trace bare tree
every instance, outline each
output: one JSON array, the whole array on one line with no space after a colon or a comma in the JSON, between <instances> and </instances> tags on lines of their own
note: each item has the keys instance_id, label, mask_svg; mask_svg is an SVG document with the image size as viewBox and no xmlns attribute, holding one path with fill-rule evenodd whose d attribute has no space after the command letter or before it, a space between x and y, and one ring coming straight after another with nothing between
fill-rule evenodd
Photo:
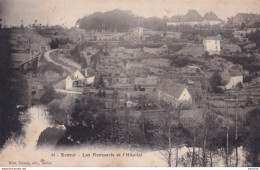
<instances>
[{"instance_id":1,"label":"bare tree","mask_svg":"<svg viewBox=\"0 0 260 170\"><path fill-rule=\"evenodd\" d=\"M173 125L175 125L179 122L174 121L173 117L174 118L176 118L177 106L178 105L172 105L172 103L168 103L160 101L162 102L160 104L161 108L164 108L165 112L164 116L162 116L162 121L164 125L164 127L162 127L162 131L161 134L163 134L167 141L166 143L164 142L161 143L165 146L162 146L163 150L160 151L160 152L163 156L164 160L167 161L168 166L171 167L172 167L173 159L173 144L172 137L173 139L172 132ZM176 160L175 161L177 167L178 165L178 151L177 142L176 145L176 157L175 155Z\"/></svg>"},{"instance_id":2,"label":"bare tree","mask_svg":"<svg viewBox=\"0 0 260 170\"><path fill-rule=\"evenodd\" d=\"M237 168L238 164L238 150L237 146L238 132L238 114L239 98L239 91L240 91L242 87L242 83L238 83L236 86L237 94L236 107L237 111L235 113L235 143L236 159L236 163L235 165Z\"/></svg>"},{"instance_id":3,"label":"bare tree","mask_svg":"<svg viewBox=\"0 0 260 170\"><path fill-rule=\"evenodd\" d=\"M229 128L228 113L228 102L227 105L226 109L227 113L227 126L226 141L226 164L227 168L229 165L228 160L229 162L228 154L229 156L228 152L229 154Z\"/></svg>"}]
</instances>

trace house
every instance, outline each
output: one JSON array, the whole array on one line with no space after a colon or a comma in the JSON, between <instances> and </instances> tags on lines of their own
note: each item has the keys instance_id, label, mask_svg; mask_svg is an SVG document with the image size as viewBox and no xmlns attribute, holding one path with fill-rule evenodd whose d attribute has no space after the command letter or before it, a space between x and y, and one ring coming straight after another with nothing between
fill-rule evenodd
<instances>
[{"instance_id":1,"label":"house","mask_svg":"<svg viewBox=\"0 0 260 170\"><path fill-rule=\"evenodd\" d=\"M224 82L226 82L225 89L228 90L234 88L238 83L242 83L243 85L243 76L241 72L237 70L231 70L223 69L225 70L221 73L221 77Z\"/></svg>"},{"instance_id":2,"label":"house","mask_svg":"<svg viewBox=\"0 0 260 170\"><path fill-rule=\"evenodd\" d=\"M11 56L11 68L16 69L20 69L21 65L31 60L30 59L29 53L12 53Z\"/></svg>"},{"instance_id":3,"label":"house","mask_svg":"<svg viewBox=\"0 0 260 170\"><path fill-rule=\"evenodd\" d=\"M86 80L86 84L93 84L95 80L95 76L90 76L92 77L87 77Z\"/></svg>"},{"instance_id":4,"label":"house","mask_svg":"<svg viewBox=\"0 0 260 170\"><path fill-rule=\"evenodd\" d=\"M246 41L247 38L245 38L247 33L247 31L243 30L237 30L232 33L234 37L235 38L239 40L240 41Z\"/></svg>"},{"instance_id":5,"label":"house","mask_svg":"<svg viewBox=\"0 0 260 170\"><path fill-rule=\"evenodd\" d=\"M192 102L192 98L190 93L186 87L184 85L173 82L169 80L165 80L158 86L157 91L157 93L158 99L174 105L185 104L191 104Z\"/></svg>"},{"instance_id":6,"label":"house","mask_svg":"<svg viewBox=\"0 0 260 170\"><path fill-rule=\"evenodd\" d=\"M78 70L75 72L74 71L73 77L76 79L83 80L88 76L87 72L87 68L86 70L85 68L84 73Z\"/></svg>"},{"instance_id":7,"label":"house","mask_svg":"<svg viewBox=\"0 0 260 170\"><path fill-rule=\"evenodd\" d=\"M208 55L212 55L215 54L220 55L221 48L220 47L220 38L216 36L208 36L210 37L206 37L203 41L204 49L205 53L206 51L210 54Z\"/></svg>"},{"instance_id":8,"label":"house","mask_svg":"<svg viewBox=\"0 0 260 170\"><path fill-rule=\"evenodd\" d=\"M73 85L73 81L71 77L69 75L65 80L65 89L67 90L72 89Z\"/></svg>"},{"instance_id":9,"label":"house","mask_svg":"<svg viewBox=\"0 0 260 170\"><path fill-rule=\"evenodd\" d=\"M204 25L218 25L222 23L222 20L213 12L209 12L205 14L202 20L201 24Z\"/></svg>"},{"instance_id":10,"label":"house","mask_svg":"<svg viewBox=\"0 0 260 170\"><path fill-rule=\"evenodd\" d=\"M65 80L65 88L66 90L71 89L74 87L84 87L85 85L89 85L94 83L95 79L95 76L89 76L87 69L86 67L83 72L83 70L79 70L75 71L72 78L69 75Z\"/></svg>"},{"instance_id":11,"label":"house","mask_svg":"<svg viewBox=\"0 0 260 170\"><path fill-rule=\"evenodd\" d=\"M11 63L10 67L13 69L25 70L33 69L33 70L37 69L38 63L38 57L32 58L31 58L29 53L11 53Z\"/></svg>"}]
</instances>

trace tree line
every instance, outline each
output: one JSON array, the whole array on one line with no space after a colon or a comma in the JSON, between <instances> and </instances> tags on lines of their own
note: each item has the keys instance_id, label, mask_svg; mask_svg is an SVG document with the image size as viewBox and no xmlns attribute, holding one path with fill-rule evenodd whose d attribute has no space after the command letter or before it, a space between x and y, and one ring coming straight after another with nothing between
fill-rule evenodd
<instances>
[{"instance_id":1,"label":"tree line","mask_svg":"<svg viewBox=\"0 0 260 170\"><path fill-rule=\"evenodd\" d=\"M144 27L149 29L162 30L166 25L166 21L156 17L148 18L147 19L142 17L136 16L130 11L116 10L112 10L114 11L109 11L104 13L98 12L97 12L85 17L78 20L77 23L79 27L88 31L97 31L118 32L123 32L127 31L132 28L140 26L140 27Z\"/></svg>"},{"instance_id":2,"label":"tree line","mask_svg":"<svg viewBox=\"0 0 260 170\"><path fill-rule=\"evenodd\" d=\"M11 69L10 48L9 40L11 32L7 30L0 30L0 60L1 58L0 67L0 124L0 148L2 148L6 141L11 137L15 137L19 136L22 132L22 125L26 122L21 122L20 119L21 111L23 113L30 104L30 99L29 88L28 83L24 75Z\"/></svg>"}]
</instances>

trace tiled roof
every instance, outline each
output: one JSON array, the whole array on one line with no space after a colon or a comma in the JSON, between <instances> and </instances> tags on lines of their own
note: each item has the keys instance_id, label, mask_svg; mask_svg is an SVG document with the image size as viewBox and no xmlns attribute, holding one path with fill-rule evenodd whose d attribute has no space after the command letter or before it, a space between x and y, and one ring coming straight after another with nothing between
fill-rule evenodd
<instances>
[{"instance_id":1,"label":"tiled roof","mask_svg":"<svg viewBox=\"0 0 260 170\"><path fill-rule=\"evenodd\" d=\"M181 94L185 88L185 86L181 84L176 83L169 80L164 80L158 87L157 89L166 93L172 95L177 98L179 98Z\"/></svg>"},{"instance_id":2,"label":"tiled roof","mask_svg":"<svg viewBox=\"0 0 260 170\"><path fill-rule=\"evenodd\" d=\"M232 76L242 76L242 73L238 70L229 70L229 74Z\"/></svg>"},{"instance_id":3,"label":"tiled roof","mask_svg":"<svg viewBox=\"0 0 260 170\"><path fill-rule=\"evenodd\" d=\"M221 74L221 78L225 81L229 81L231 77L238 76L242 76L242 73L240 71L236 70L230 70L232 69L228 70L224 70Z\"/></svg>"}]
</instances>

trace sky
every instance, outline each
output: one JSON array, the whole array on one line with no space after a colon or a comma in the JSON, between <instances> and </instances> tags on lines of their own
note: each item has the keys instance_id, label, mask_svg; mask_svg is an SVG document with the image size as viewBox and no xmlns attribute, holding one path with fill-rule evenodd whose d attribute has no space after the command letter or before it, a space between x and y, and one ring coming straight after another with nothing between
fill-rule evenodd
<instances>
[{"instance_id":1,"label":"sky","mask_svg":"<svg viewBox=\"0 0 260 170\"><path fill-rule=\"evenodd\" d=\"M166 16L170 17L174 15L185 14L190 9L197 10L202 16L207 12L214 11L221 19L225 20L229 17L234 16L238 13L255 13L260 14L260 0L0 0L0 15L8 26L13 25L20 25L22 19L24 24L24 25L33 24L37 19L37 23L52 25L64 25L69 27L74 26L78 19L95 12L103 12L117 9L128 10L132 11L136 15L147 17L161 17Z\"/></svg>"}]
</instances>

